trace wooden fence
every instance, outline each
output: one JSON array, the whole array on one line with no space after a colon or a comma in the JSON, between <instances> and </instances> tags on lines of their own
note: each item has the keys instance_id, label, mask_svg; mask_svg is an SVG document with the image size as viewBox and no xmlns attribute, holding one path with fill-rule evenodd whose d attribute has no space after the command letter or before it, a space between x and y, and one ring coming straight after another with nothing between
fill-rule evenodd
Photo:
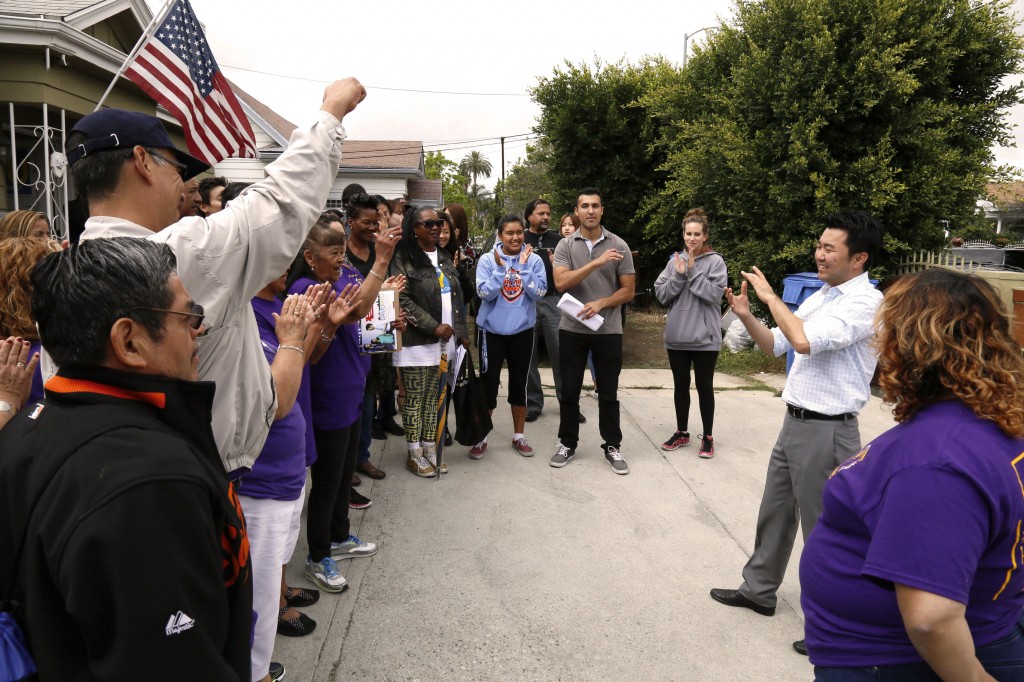
<instances>
[{"instance_id":1,"label":"wooden fence","mask_svg":"<svg viewBox=\"0 0 1024 682\"><path fill-rule=\"evenodd\" d=\"M971 273L977 273L980 265L961 256L956 256L949 252L940 252L940 253L920 251L916 254L907 255L897 265L895 275L905 275L931 268L940 268L956 270Z\"/></svg>"}]
</instances>

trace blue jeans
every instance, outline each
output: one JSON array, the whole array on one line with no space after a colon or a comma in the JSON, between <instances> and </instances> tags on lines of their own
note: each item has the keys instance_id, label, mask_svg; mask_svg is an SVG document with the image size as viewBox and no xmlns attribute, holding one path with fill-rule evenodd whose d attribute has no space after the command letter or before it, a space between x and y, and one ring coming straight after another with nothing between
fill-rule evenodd
<instances>
[{"instance_id":1,"label":"blue jeans","mask_svg":"<svg viewBox=\"0 0 1024 682\"><path fill-rule=\"evenodd\" d=\"M534 351L527 383L527 405L528 411L542 412L544 405L543 387L539 375L538 357L539 339L542 334L551 366L556 393L556 398L560 401L562 397L562 386L560 366L559 339L559 325L561 313L557 306L558 296L547 296L537 301L536 305L537 321L535 327Z\"/></svg>"},{"instance_id":2,"label":"blue jeans","mask_svg":"<svg viewBox=\"0 0 1024 682\"><path fill-rule=\"evenodd\" d=\"M815 682L942 682L925 662L913 664L848 668L815 666ZM1001 682L1024 682L1024 619L1022 619L1007 636L983 647L978 647L975 654L988 673Z\"/></svg>"}]
</instances>

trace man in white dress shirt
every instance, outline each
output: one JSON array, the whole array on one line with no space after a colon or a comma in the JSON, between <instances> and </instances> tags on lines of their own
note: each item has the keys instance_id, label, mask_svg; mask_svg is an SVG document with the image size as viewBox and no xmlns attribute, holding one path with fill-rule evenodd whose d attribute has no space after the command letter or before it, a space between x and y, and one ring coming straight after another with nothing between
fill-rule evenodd
<instances>
[{"instance_id":1,"label":"man in white dress shirt","mask_svg":"<svg viewBox=\"0 0 1024 682\"><path fill-rule=\"evenodd\" d=\"M857 211L829 215L815 252L819 278L826 284L792 312L774 291L756 266L745 278L738 296L729 288L726 298L763 353L779 356L793 349L796 354L782 394L788 411L771 456L757 523L754 551L743 570L743 582L738 590L713 589L710 594L716 601L770 616L776 611L776 593L784 578L799 525L806 540L822 510L822 489L832 469L861 450L857 413L868 401L876 357L871 345L875 312L883 297L868 280L868 268L882 247L882 225L869 214ZM770 311L778 326L771 330L752 315L747 296L748 283ZM798 653L807 653L802 640L793 644Z\"/></svg>"}]
</instances>

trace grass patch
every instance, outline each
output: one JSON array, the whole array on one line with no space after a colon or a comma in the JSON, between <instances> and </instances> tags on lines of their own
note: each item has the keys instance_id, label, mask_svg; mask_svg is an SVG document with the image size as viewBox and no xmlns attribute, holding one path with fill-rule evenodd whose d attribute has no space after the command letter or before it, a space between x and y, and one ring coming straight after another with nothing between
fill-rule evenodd
<instances>
[{"instance_id":1,"label":"grass patch","mask_svg":"<svg viewBox=\"0 0 1024 682\"><path fill-rule=\"evenodd\" d=\"M716 371L736 376L745 377L760 373L785 373L786 365L786 356L774 357L767 356L755 348L747 349L734 354L723 346L717 360Z\"/></svg>"}]
</instances>

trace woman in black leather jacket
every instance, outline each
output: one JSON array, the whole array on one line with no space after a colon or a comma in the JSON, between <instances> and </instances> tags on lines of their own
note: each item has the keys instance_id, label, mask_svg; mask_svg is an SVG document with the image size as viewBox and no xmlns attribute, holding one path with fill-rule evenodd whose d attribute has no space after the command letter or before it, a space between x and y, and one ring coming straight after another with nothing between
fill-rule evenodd
<instances>
[{"instance_id":1,"label":"woman in black leather jacket","mask_svg":"<svg viewBox=\"0 0 1024 682\"><path fill-rule=\"evenodd\" d=\"M454 359L455 343L469 346L463 294L455 264L446 251L436 245L444 222L434 209L407 207L403 224L403 237L391 265L392 274L407 277L406 289L400 295L401 307L406 311L407 329L402 335L402 350L394 354L394 364L399 370L401 386L399 396L408 450L407 469L420 476L429 477L435 474L436 460L437 412L440 360L443 347L449 358ZM441 471L445 472L447 467L442 462Z\"/></svg>"}]
</instances>

